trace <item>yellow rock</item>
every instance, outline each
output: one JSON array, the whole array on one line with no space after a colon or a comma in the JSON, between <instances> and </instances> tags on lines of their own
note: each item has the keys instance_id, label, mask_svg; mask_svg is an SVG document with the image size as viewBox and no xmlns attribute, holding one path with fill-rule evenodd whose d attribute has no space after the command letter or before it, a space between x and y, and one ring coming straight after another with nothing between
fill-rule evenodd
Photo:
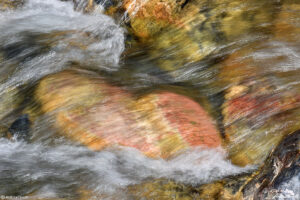
<instances>
[{"instance_id":1,"label":"yellow rock","mask_svg":"<svg viewBox=\"0 0 300 200\"><path fill-rule=\"evenodd\" d=\"M235 85L237 86L233 86L228 89L226 93L225 98L227 100L229 100L235 97L241 96L247 92L249 88L243 85Z\"/></svg>"},{"instance_id":2,"label":"yellow rock","mask_svg":"<svg viewBox=\"0 0 300 200\"><path fill-rule=\"evenodd\" d=\"M156 0L154 1L132 0L125 0L123 6L129 16L131 29L134 35L138 36L139 40L150 47L150 54L153 59L157 61L160 68L169 71L174 71L185 66L202 60L208 56L220 50L220 46L225 45L253 32L257 33L269 28L276 15L277 4L269 1L252 1L248 0L243 2L230 0L214 1L199 1L201 0L191 1Z\"/></svg>"},{"instance_id":3,"label":"yellow rock","mask_svg":"<svg viewBox=\"0 0 300 200\"><path fill-rule=\"evenodd\" d=\"M0 12L1 10L14 9L18 7L23 5L24 4L24 0L0 0Z\"/></svg>"}]
</instances>

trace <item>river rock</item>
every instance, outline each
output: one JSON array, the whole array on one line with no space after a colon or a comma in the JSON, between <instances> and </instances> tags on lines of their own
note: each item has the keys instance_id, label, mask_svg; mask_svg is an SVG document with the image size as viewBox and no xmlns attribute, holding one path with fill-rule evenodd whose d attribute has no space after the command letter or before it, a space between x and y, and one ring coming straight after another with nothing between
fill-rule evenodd
<instances>
[{"instance_id":1,"label":"river rock","mask_svg":"<svg viewBox=\"0 0 300 200\"><path fill-rule=\"evenodd\" d=\"M292 62L294 58L287 55L284 56L271 53L278 50L278 46L274 45L274 41L266 41L261 44L255 42L237 50L221 63L219 63L219 73L215 83L219 89L224 89L224 101L221 107L222 111L226 147L230 158L234 164L243 165L252 164L261 165L272 150L282 139L285 135L300 129L299 121L300 93L298 86L289 86L294 80L289 76L290 72L282 72L286 63ZM296 72L291 72L295 74L295 82L299 77ZM269 55L272 54L271 57L261 55ZM279 70L272 70L275 68Z\"/></svg>"},{"instance_id":2,"label":"river rock","mask_svg":"<svg viewBox=\"0 0 300 200\"><path fill-rule=\"evenodd\" d=\"M181 6L184 4L184 0L180 1L164 0L160 0L146 1L140 0L134 1L130 0L126 0L122 3L126 12L130 18L130 24L135 34L139 37L144 38L148 38L155 35L163 29L171 24L179 24L179 14L181 10Z\"/></svg>"},{"instance_id":3,"label":"river rock","mask_svg":"<svg viewBox=\"0 0 300 200\"><path fill-rule=\"evenodd\" d=\"M229 155L233 163L243 166L249 164L256 164L261 165L268 154L282 139L287 133L297 130L299 127L299 115L300 95L294 91L277 91L272 89L274 86L269 79L258 79L255 76L255 79L245 81L241 84L232 86L227 90L225 102L223 104L223 121L225 129L225 138Z\"/></svg>"},{"instance_id":4,"label":"river rock","mask_svg":"<svg viewBox=\"0 0 300 200\"><path fill-rule=\"evenodd\" d=\"M3 10L11 9L15 9L23 5L25 1L23 0L0 0L0 11Z\"/></svg>"},{"instance_id":5,"label":"river rock","mask_svg":"<svg viewBox=\"0 0 300 200\"><path fill-rule=\"evenodd\" d=\"M220 146L221 142L213 121L202 107L191 99L181 95L164 91L157 91L137 98L130 93L116 86L109 84L102 79L80 74L74 71L66 71L46 77L39 84L36 91L36 99L42 104L42 111L48 114L52 113L55 119L55 124L62 134L79 142L94 150L100 150L106 147L118 145L136 148L148 156L166 158L176 155L182 151L194 146L212 147L212 148Z\"/></svg>"},{"instance_id":6,"label":"river rock","mask_svg":"<svg viewBox=\"0 0 300 200\"><path fill-rule=\"evenodd\" d=\"M158 63L159 67L167 71L175 71L183 68L190 64L199 62L211 55L220 52L220 47L224 47L230 43L236 41L241 37L255 32L256 35L269 28L267 25L275 19L274 11L277 9L277 4L269 1L243 1L245 2L224 0L222 1L177 1L167 0L159 1L125 0L123 6L128 16L131 32L138 37L140 42L144 45L151 47L149 51L152 58ZM175 77L179 76L182 71L174 74Z\"/></svg>"},{"instance_id":7,"label":"river rock","mask_svg":"<svg viewBox=\"0 0 300 200\"><path fill-rule=\"evenodd\" d=\"M124 0L123 6L130 18L130 23L136 35L140 37L147 37L152 36L159 32L161 32L163 28L171 26L169 25L174 25L178 28L183 29L190 30L197 27L202 24L202 31L206 31L210 29L210 34L217 34L217 31L224 31L223 35L235 37L243 33L248 29L254 28L253 25L261 23L266 20L271 20L269 10L266 6L267 1L247 1L242 4L238 1L230 1L226 0L218 1L194 1L182 0L178 1L166 0L145 1L141 0ZM251 5L256 9L252 10L246 8ZM232 28L237 23L241 26Z\"/></svg>"}]
</instances>

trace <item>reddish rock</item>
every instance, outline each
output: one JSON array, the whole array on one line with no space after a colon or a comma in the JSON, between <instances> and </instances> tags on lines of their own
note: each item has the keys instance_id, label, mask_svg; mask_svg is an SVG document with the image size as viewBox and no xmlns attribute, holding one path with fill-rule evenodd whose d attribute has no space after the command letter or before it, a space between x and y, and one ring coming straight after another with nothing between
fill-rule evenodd
<instances>
[{"instance_id":1,"label":"reddish rock","mask_svg":"<svg viewBox=\"0 0 300 200\"><path fill-rule=\"evenodd\" d=\"M220 141L218 137L218 134L214 126L211 122L211 120L207 113L197 103L186 97L173 93L165 92L163 93L156 94L157 102L157 106L161 111L167 119L172 126L177 128L181 133L182 137L192 146L205 145L203 146L215 147L219 145ZM198 134L201 133L201 135Z\"/></svg>"},{"instance_id":2,"label":"reddish rock","mask_svg":"<svg viewBox=\"0 0 300 200\"><path fill-rule=\"evenodd\" d=\"M231 161L235 164L244 166L250 164L261 165L275 146L288 134L300 128L300 93L298 85L291 84L298 79L293 80L296 71L284 72L275 72L274 69L280 69L281 65L277 63L291 63L290 57L279 55L275 55L270 58L264 55L269 53L276 49L278 51L277 47L268 42L261 44L255 42L237 50L219 65L220 71L216 84L221 88L225 88L225 100L222 107L225 141L224 143Z\"/></svg>"},{"instance_id":3,"label":"reddish rock","mask_svg":"<svg viewBox=\"0 0 300 200\"><path fill-rule=\"evenodd\" d=\"M224 112L226 116L227 123L232 123L242 118L247 118L247 120L254 120L266 118L294 108L300 105L299 97L285 96L287 97L283 98L277 95L264 95L258 96L247 94L242 96L232 99L228 101L224 104Z\"/></svg>"},{"instance_id":4,"label":"reddish rock","mask_svg":"<svg viewBox=\"0 0 300 200\"><path fill-rule=\"evenodd\" d=\"M222 112L224 117L223 121L225 126L226 146L229 156L234 164L242 165L253 164L261 165L264 160L272 149L278 144L285 135L299 128L299 117L300 97L295 91L284 91L276 92L272 86L271 81L266 80L262 81L255 77L258 80L254 81L246 81L242 84L228 89L227 98L223 105L223 110Z\"/></svg>"},{"instance_id":5,"label":"reddish rock","mask_svg":"<svg viewBox=\"0 0 300 200\"><path fill-rule=\"evenodd\" d=\"M36 91L36 97L41 103L43 111L48 114L52 113L55 118L55 124L64 135L78 141L94 150L100 150L108 146L121 145L135 148L147 155L151 157L157 157L168 158L177 154L184 150L194 146L213 147L219 146L221 142L213 121L201 106L189 98L181 95L169 92L155 92L136 99L129 93L117 87L109 85L99 78L92 78L73 71L67 71L44 78L40 83Z\"/></svg>"}]
</instances>

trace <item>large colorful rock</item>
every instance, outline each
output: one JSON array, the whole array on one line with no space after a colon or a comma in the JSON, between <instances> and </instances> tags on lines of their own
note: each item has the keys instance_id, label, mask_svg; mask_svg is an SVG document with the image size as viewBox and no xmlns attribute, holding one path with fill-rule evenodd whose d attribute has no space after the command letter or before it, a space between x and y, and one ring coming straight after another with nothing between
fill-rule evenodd
<instances>
[{"instance_id":1,"label":"large colorful rock","mask_svg":"<svg viewBox=\"0 0 300 200\"><path fill-rule=\"evenodd\" d=\"M161 91L152 93L136 98L129 93L120 88L107 83L102 79L80 74L74 71L66 71L44 78L40 83L36 91L36 98L41 103L43 112L53 114L55 118L55 124L59 129L61 133L69 137L86 145L93 150L100 150L106 147L117 145L132 147L137 149L151 157L155 157L168 158L176 155L180 152L195 146L214 147L220 146L221 142L213 121L200 105L187 97L174 93Z\"/></svg>"}]
</instances>

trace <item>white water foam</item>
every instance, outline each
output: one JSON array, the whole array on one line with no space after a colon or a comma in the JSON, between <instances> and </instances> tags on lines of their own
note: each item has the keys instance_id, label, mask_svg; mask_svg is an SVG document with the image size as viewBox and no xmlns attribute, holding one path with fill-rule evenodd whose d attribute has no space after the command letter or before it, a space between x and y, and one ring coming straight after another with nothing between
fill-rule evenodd
<instances>
[{"instance_id":1,"label":"white water foam","mask_svg":"<svg viewBox=\"0 0 300 200\"><path fill-rule=\"evenodd\" d=\"M277 191L277 193L274 197L278 199L279 200L287 200L285 199L294 200L299 200L300 198L300 174L298 174L293 177L293 178L286 182L282 183L279 187Z\"/></svg>"},{"instance_id":2,"label":"white water foam","mask_svg":"<svg viewBox=\"0 0 300 200\"><path fill-rule=\"evenodd\" d=\"M14 142L4 139L0 139L0 194L5 194L14 188L25 188L29 191L34 188L41 193L51 195L59 193L61 189L67 190L69 185L83 186L87 186L94 191L101 193L113 193L120 189L132 184L137 184L142 181L151 178L161 178L172 179L181 182L194 185L209 182L223 177L248 171L254 168L249 167L241 168L233 165L224 157L226 156L221 149L197 149L183 154L171 160L153 159L146 157L136 150L131 148L106 149L100 152L93 152L84 147L64 144L53 147L41 144L29 144L21 142ZM25 185L30 182L32 185Z\"/></svg>"},{"instance_id":3,"label":"white water foam","mask_svg":"<svg viewBox=\"0 0 300 200\"><path fill-rule=\"evenodd\" d=\"M71 61L101 69L110 70L116 70L119 66L120 57L124 49L124 32L122 28L114 22L112 18L101 13L83 14L73 10L73 4L70 2L64 2L57 0L28 0L24 7L13 11L0 12L0 47L12 51L19 48L19 52L8 52L12 55L0 62L3 68L18 64L13 74L7 82L1 85L0 91L13 86L23 84L29 81L36 80L48 74L62 70L68 66L65 64ZM41 47L41 43L47 43L49 38L36 39L40 43L29 42L32 36L47 33L52 33L56 31L72 31L63 38L59 38L52 42L51 48L47 49L47 46ZM72 41L75 41L75 45L72 45ZM90 34L87 36L83 35L86 33ZM36 53L41 55L31 55ZM93 41L88 42L89 38ZM44 48L45 52L41 53ZM81 43L85 45L80 46ZM8 49L12 47L13 50Z\"/></svg>"}]
</instances>

